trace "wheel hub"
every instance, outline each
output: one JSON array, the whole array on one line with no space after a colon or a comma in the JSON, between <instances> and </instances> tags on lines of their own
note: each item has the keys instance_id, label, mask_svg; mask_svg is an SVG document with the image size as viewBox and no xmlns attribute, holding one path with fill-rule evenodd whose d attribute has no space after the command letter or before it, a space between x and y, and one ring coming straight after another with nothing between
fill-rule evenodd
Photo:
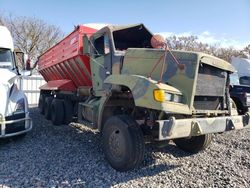
<instances>
[{"instance_id":1,"label":"wheel hub","mask_svg":"<svg viewBox=\"0 0 250 188\"><path fill-rule=\"evenodd\" d=\"M124 152L124 140L122 135L120 131L118 130L116 130L112 132L109 139L109 143L111 154L116 157L121 158Z\"/></svg>"}]
</instances>

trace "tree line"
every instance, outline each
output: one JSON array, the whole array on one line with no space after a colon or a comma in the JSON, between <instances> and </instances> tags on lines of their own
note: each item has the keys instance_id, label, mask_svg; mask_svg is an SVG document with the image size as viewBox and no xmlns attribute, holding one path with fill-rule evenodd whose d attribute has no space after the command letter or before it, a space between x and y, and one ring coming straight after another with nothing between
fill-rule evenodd
<instances>
[{"instance_id":1,"label":"tree line","mask_svg":"<svg viewBox=\"0 0 250 188\"><path fill-rule=\"evenodd\" d=\"M42 20L34 17L29 17L11 16L7 17L0 14L0 25L6 25L11 32L14 39L15 46L17 49L29 54L30 58L34 61L49 48L51 47L63 38L64 34L60 28L54 25L49 24ZM242 50L237 50L231 47L229 48L223 48L216 45L210 45L205 43L199 42L197 36L184 36L180 37L172 36L165 39L170 49L175 50L197 51L210 54L223 59L230 62L232 56L239 57L247 58L250 53L250 44Z\"/></svg>"},{"instance_id":2,"label":"tree line","mask_svg":"<svg viewBox=\"0 0 250 188\"><path fill-rule=\"evenodd\" d=\"M8 17L1 15L0 16L0 25L3 25L7 27L10 31L14 40L15 49L19 50L29 55L30 59L34 61L49 48L61 40L64 35L61 29L58 27L54 25L49 24L40 19L33 17L8 16Z\"/></svg>"},{"instance_id":3,"label":"tree line","mask_svg":"<svg viewBox=\"0 0 250 188\"><path fill-rule=\"evenodd\" d=\"M197 36L185 36L179 37L175 36L171 36L166 39L168 45L170 49L177 50L196 51L203 52L218 57L227 61L230 62L232 57L236 57L247 58L250 54L250 44L241 50L237 50L232 47L226 48L221 47L218 45L210 45L206 43L199 42Z\"/></svg>"}]
</instances>

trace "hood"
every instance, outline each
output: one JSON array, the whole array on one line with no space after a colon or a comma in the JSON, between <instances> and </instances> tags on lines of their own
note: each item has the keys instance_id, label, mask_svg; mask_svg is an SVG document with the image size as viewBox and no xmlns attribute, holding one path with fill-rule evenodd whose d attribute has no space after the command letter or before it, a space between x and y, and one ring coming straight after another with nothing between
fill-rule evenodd
<instances>
[{"instance_id":1,"label":"hood","mask_svg":"<svg viewBox=\"0 0 250 188\"><path fill-rule=\"evenodd\" d=\"M1 95L0 100L0 113L1 115L5 115L6 113L7 104L9 97L10 86L11 85L7 84L0 83L0 97Z\"/></svg>"},{"instance_id":2,"label":"hood","mask_svg":"<svg viewBox=\"0 0 250 188\"><path fill-rule=\"evenodd\" d=\"M184 69L180 69L177 64L173 59L169 52L168 55L167 53L164 69L162 74L162 65L161 57L164 57L164 50L160 49L138 49L129 48L126 52L124 57L122 69L121 74L130 75L138 75L146 77L150 77L156 81L160 80L160 75L162 75L162 82L172 86L181 91L184 96L187 100L187 104L191 106L192 98L193 94L195 90L195 81L196 71L199 65L197 53L190 52L176 51L172 51L172 52L179 62L184 65Z\"/></svg>"},{"instance_id":3,"label":"hood","mask_svg":"<svg viewBox=\"0 0 250 188\"><path fill-rule=\"evenodd\" d=\"M249 78L250 74L250 59L240 58L236 57L232 57L232 58L231 62L233 66L234 66L238 73L239 77L248 76Z\"/></svg>"},{"instance_id":4,"label":"hood","mask_svg":"<svg viewBox=\"0 0 250 188\"><path fill-rule=\"evenodd\" d=\"M219 58L203 53L199 52L201 53L197 53L200 55L200 61L203 63L207 64L211 66L216 67L220 69L228 71L232 73L236 71L235 70L234 66L233 66L228 62Z\"/></svg>"},{"instance_id":5,"label":"hood","mask_svg":"<svg viewBox=\"0 0 250 188\"><path fill-rule=\"evenodd\" d=\"M0 114L5 115L7 110L7 105L9 98L9 94L11 86L12 86L16 79L17 75L8 69L6 69L0 68L0 76L1 74L0 83Z\"/></svg>"},{"instance_id":6,"label":"hood","mask_svg":"<svg viewBox=\"0 0 250 188\"><path fill-rule=\"evenodd\" d=\"M250 93L250 86L246 85L231 85L230 90L231 88L231 91L235 92Z\"/></svg>"},{"instance_id":7,"label":"hood","mask_svg":"<svg viewBox=\"0 0 250 188\"><path fill-rule=\"evenodd\" d=\"M0 74L1 76L0 80L0 84L11 85L16 80L17 76L15 73L8 69L4 68L0 68Z\"/></svg>"}]
</instances>

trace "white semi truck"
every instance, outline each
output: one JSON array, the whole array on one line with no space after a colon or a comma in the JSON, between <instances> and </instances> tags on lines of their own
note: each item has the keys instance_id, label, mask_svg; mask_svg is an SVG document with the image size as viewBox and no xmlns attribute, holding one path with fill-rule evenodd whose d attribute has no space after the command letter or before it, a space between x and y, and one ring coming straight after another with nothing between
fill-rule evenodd
<instances>
[{"instance_id":1,"label":"white semi truck","mask_svg":"<svg viewBox=\"0 0 250 188\"><path fill-rule=\"evenodd\" d=\"M32 121L29 115L27 99L23 91L18 89L18 83L20 79L23 74L27 74L27 71L19 68L26 64L25 54L21 52L14 52L14 46L12 37L8 29L4 26L0 26L0 138L10 137L15 136L23 135L32 129Z\"/></svg>"}]
</instances>

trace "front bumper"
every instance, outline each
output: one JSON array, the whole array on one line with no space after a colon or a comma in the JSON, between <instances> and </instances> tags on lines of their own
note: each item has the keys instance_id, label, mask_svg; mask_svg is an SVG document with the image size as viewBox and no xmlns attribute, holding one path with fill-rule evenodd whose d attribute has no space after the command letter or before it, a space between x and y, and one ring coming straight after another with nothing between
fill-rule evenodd
<instances>
[{"instance_id":1,"label":"front bumper","mask_svg":"<svg viewBox=\"0 0 250 188\"><path fill-rule=\"evenodd\" d=\"M20 135L30 131L32 128L32 121L28 113L24 113L22 114L18 114L3 118L0 119L0 138L4 138L9 137Z\"/></svg>"},{"instance_id":2,"label":"front bumper","mask_svg":"<svg viewBox=\"0 0 250 188\"><path fill-rule=\"evenodd\" d=\"M159 128L158 140L166 140L180 138L195 136L196 136L213 133L221 133L227 131L248 128L250 128L250 114L248 111L245 115L239 116L226 116L222 117L204 118L182 119L175 119L173 116L171 119L167 120L161 120L157 121Z\"/></svg>"}]
</instances>

